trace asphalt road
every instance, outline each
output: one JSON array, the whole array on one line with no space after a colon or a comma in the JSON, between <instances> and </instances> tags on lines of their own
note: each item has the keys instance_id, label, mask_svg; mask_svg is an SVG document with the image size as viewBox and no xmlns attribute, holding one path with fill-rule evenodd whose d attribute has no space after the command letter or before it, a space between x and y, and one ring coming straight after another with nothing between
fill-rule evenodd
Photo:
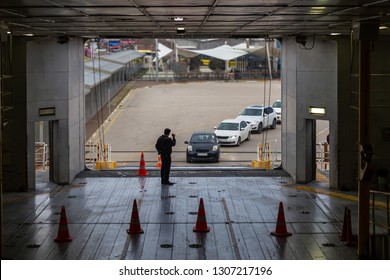
<instances>
[{"instance_id":1,"label":"asphalt road","mask_svg":"<svg viewBox=\"0 0 390 280\"><path fill-rule=\"evenodd\" d=\"M163 132L164 128L169 127L176 134L177 144L174 148L173 161L172 166L239 166L250 167L252 160L256 159L258 144L271 141L271 151L277 153L277 159L281 158L280 152L281 124L277 125L276 129L266 129L260 134L253 133L250 140L242 143L240 147L222 147L221 163L196 163L186 164L185 159L186 144L183 142L190 139L191 134L195 131L212 131L222 120L235 117L247 106L254 104L272 105L273 102L281 97L281 87L280 80L269 81L209 82L181 83L175 84L170 83L132 90L117 108L113 108L110 118L104 123L104 127L90 140L102 139L111 146L111 161L117 161L118 166L138 166L141 152L144 153L146 164L153 167L157 162L157 154L154 147L156 140ZM321 122L317 124L318 137L317 142L325 139L327 132L327 122Z\"/></svg>"}]
</instances>

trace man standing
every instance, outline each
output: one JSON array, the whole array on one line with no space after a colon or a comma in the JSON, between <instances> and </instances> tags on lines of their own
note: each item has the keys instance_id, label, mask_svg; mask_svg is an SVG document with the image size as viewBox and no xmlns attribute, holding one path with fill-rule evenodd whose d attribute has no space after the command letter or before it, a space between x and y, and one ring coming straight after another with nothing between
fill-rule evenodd
<instances>
[{"instance_id":1,"label":"man standing","mask_svg":"<svg viewBox=\"0 0 390 280\"><path fill-rule=\"evenodd\" d=\"M175 134L172 134L172 138L169 137L171 131L168 127L164 130L164 134L159 137L155 145L155 147L161 157L162 164L161 169L161 184L166 185L172 185L175 183L170 182L169 179L171 164L171 159L172 147L176 145L176 143Z\"/></svg>"}]
</instances>

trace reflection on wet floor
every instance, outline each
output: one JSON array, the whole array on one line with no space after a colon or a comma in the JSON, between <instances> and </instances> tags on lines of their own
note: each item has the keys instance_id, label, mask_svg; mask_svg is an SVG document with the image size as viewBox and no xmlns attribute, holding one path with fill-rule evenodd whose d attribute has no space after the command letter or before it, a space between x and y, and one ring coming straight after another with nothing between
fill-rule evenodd
<instances>
[{"instance_id":1,"label":"reflection on wet floor","mask_svg":"<svg viewBox=\"0 0 390 280\"><path fill-rule=\"evenodd\" d=\"M37 192L25 193L18 200L6 195L4 199L5 247L5 255L7 259L175 259L241 259L245 260L256 259L357 259L356 247L349 247L339 238L343 225L344 210L347 205L352 211L353 232L356 233L357 202L298 188L285 173L275 171L271 174L250 176L257 173L243 172L219 171L218 176L181 176L184 171L176 170L171 179L177 183L172 186L161 186L158 170L145 178L134 176L135 171L121 171L122 176L118 176L118 171L113 171L115 176L94 172L87 172L68 185L62 186L41 183L47 174L37 175ZM62 205L66 210L67 222L72 241L64 243L53 242L59 230L60 213ZM134 199L137 201L139 222L145 233L137 235L127 234L131 219ZM210 232L193 232L195 225L199 218L200 198L204 201L204 217ZM278 230L280 207L281 201L284 206L284 222L291 236L281 237L270 235Z\"/></svg>"}]
</instances>

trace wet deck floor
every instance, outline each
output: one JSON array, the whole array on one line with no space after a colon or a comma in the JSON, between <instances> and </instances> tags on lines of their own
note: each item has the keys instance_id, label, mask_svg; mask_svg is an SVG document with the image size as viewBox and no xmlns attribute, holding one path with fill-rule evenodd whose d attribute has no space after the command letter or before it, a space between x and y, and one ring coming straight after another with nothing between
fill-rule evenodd
<instances>
[{"instance_id":1,"label":"wet deck floor","mask_svg":"<svg viewBox=\"0 0 390 280\"><path fill-rule=\"evenodd\" d=\"M356 233L357 205L355 201L308 190L293 184L290 178L282 172L262 173L221 171L202 176L201 172L173 172L171 178L176 184L172 186L161 186L157 171L145 177L138 177L134 171L113 171L104 173L97 171L84 173L67 186L48 185L34 192L18 194L12 193L3 195L4 230L3 237L5 259L26 260L61 260L128 260L279 260L350 260L357 259L357 247L348 247L339 237L342 229L345 207L351 208L353 232ZM71 242L55 242L58 233L62 205L66 211L68 231L72 238ZM283 206L287 231L293 234L287 237L274 237L270 232L279 231L277 224L281 201ZM137 202L140 227L144 230L144 234L128 234L134 201ZM204 201L205 219L210 231L199 233L193 231L199 216L200 199Z\"/></svg>"}]
</instances>

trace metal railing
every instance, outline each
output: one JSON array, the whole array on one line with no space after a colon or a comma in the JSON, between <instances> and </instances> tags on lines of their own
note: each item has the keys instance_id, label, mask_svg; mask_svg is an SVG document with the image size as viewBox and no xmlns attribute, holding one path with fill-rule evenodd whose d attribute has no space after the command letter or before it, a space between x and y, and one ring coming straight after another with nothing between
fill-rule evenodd
<instances>
[{"instance_id":1,"label":"metal railing","mask_svg":"<svg viewBox=\"0 0 390 280\"><path fill-rule=\"evenodd\" d=\"M151 165L157 164L158 158L157 152L152 150L148 151L124 150L112 150L110 145L108 149L109 154L108 159L109 161L114 160L119 166L136 167L139 165L141 152L144 154L144 160L146 164ZM221 167L234 165L235 166L250 166L252 161L257 158L257 151L231 151L229 149L221 151L221 158L219 163L212 163L212 165ZM99 160L98 153L98 145L94 143L88 143L86 146L86 162L87 166L93 167L95 163ZM186 150L172 152L172 165L187 165L186 158L185 159ZM281 162L281 152L272 152L272 161L274 166Z\"/></svg>"},{"instance_id":2,"label":"metal railing","mask_svg":"<svg viewBox=\"0 0 390 280\"><path fill-rule=\"evenodd\" d=\"M101 161L111 161L111 153L112 153L110 144L94 143L96 142L89 141L85 146L85 160L87 164L95 163Z\"/></svg>"},{"instance_id":3,"label":"metal railing","mask_svg":"<svg viewBox=\"0 0 390 280\"><path fill-rule=\"evenodd\" d=\"M329 170L329 162L330 154L329 145L327 142L323 142L321 143L317 143L316 146L316 160L317 168L321 170Z\"/></svg>"},{"instance_id":4,"label":"metal railing","mask_svg":"<svg viewBox=\"0 0 390 280\"><path fill-rule=\"evenodd\" d=\"M387 230L387 234L389 234L390 236L390 208L389 204L390 198L390 192L386 192L373 190L370 190L372 204L371 205L371 214L372 231L374 235L375 235L377 231L376 228L379 227L382 229ZM380 219L377 217L378 212L385 212L386 219Z\"/></svg>"},{"instance_id":5,"label":"metal railing","mask_svg":"<svg viewBox=\"0 0 390 280\"><path fill-rule=\"evenodd\" d=\"M48 163L48 145L44 142L35 142L35 167L38 168L42 168L44 171Z\"/></svg>"},{"instance_id":6,"label":"metal railing","mask_svg":"<svg viewBox=\"0 0 390 280\"><path fill-rule=\"evenodd\" d=\"M381 259L390 259L390 208L389 204L390 198L390 192L378 191L374 190L370 190L371 202L370 208L371 210L371 218L370 222L372 225L371 245L370 250L371 257Z\"/></svg>"}]
</instances>

